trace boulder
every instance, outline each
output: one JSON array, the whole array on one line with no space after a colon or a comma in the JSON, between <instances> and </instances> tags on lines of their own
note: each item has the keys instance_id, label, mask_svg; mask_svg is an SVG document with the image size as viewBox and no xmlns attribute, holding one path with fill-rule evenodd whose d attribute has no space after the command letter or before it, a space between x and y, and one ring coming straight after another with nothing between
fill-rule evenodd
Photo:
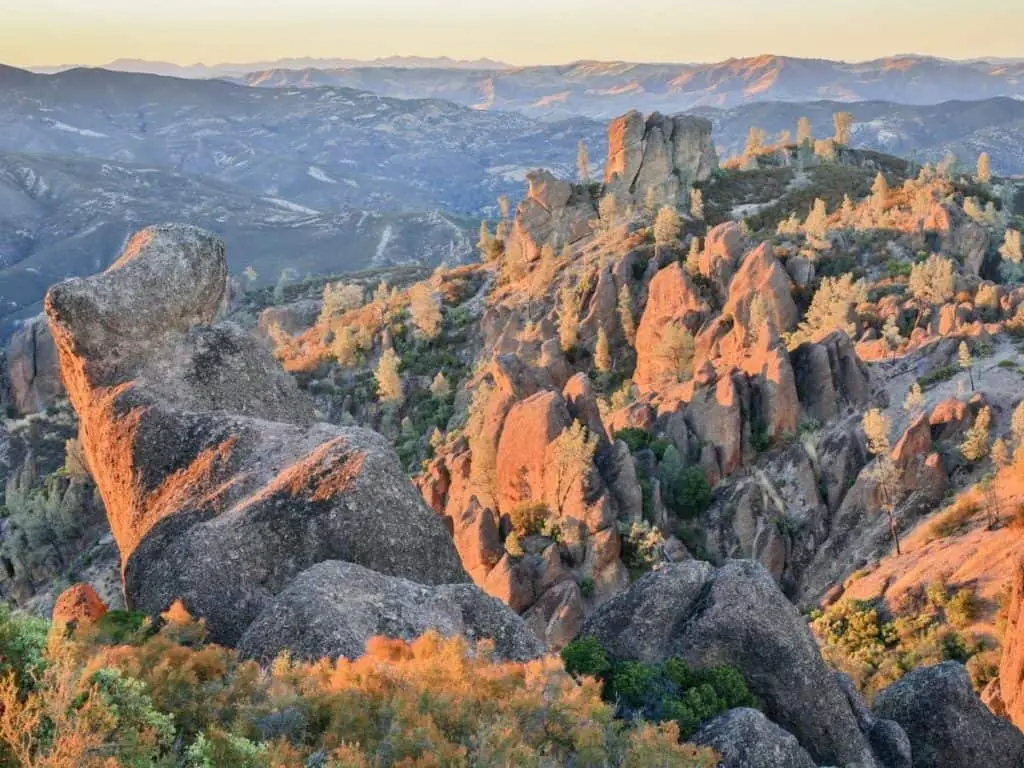
<instances>
[{"instance_id":1,"label":"boulder","mask_svg":"<svg viewBox=\"0 0 1024 768\"><path fill-rule=\"evenodd\" d=\"M829 422L840 414L844 406L865 406L870 398L870 379L867 370L857 357L849 337L843 331L836 331L816 342L804 343L792 352L791 357L800 401L808 415L823 424Z\"/></svg>"},{"instance_id":2,"label":"boulder","mask_svg":"<svg viewBox=\"0 0 1024 768\"><path fill-rule=\"evenodd\" d=\"M584 620L584 612L583 599L579 588L575 581L567 580L559 583L544 593L537 601L523 616L526 625L553 651L557 651L564 647L576 637Z\"/></svg>"},{"instance_id":3,"label":"boulder","mask_svg":"<svg viewBox=\"0 0 1024 768\"><path fill-rule=\"evenodd\" d=\"M102 618L107 612L107 608L93 587L88 584L81 583L72 586L63 591L57 599L52 612L52 622L56 625L63 625L72 623L95 622Z\"/></svg>"},{"instance_id":4,"label":"boulder","mask_svg":"<svg viewBox=\"0 0 1024 768\"><path fill-rule=\"evenodd\" d=\"M712 446L716 449L720 472L727 476L738 469L742 461L743 433L743 415L740 396L732 376L722 376L717 380L695 388L686 410L686 421L690 428L704 444Z\"/></svg>"},{"instance_id":5,"label":"boulder","mask_svg":"<svg viewBox=\"0 0 1024 768\"><path fill-rule=\"evenodd\" d=\"M876 716L899 723L910 739L914 768L964 768L968 766L985 766L989 768L1018 768L1024 764L1024 735L1010 723L993 715L972 691L969 677L964 667L955 661L914 670L875 696L873 709Z\"/></svg>"},{"instance_id":6,"label":"boulder","mask_svg":"<svg viewBox=\"0 0 1024 768\"><path fill-rule=\"evenodd\" d=\"M544 246L549 245L557 251L566 245L573 243L592 233L591 222L596 214L596 205L587 193L578 194L569 183L559 179L546 170L537 170L527 173L528 192L526 198L518 205L507 244L509 257L527 262L538 261Z\"/></svg>"},{"instance_id":7,"label":"boulder","mask_svg":"<svg viewBox=\"0 0 1024 768\"><path fill-rule=\"evenodd\" d=\"M423 502L386 439L370 431L313 423L313 406L260 342L232 323L212 323L223 300L227 270L222 243L196 228L169 225L144 230L131 239L121 257L104 274L62 282L50 290L45 304L71 402L79 415L82 448L102 497L120 554L127 607L155 615L179 598L191 614L206 621L213 641L232 645L267 604L300 573L324 560L341 560L428 585L468 581L444 524Z\"/></svg>"},{"instance_id":8,"label":"boulder","mask_svg":"<svg viewBox=\"0 0 1024 768\"><path fill-rule=\"evenodd\" d=\"M241 637L238 648L242 656L267 664L286 650L293 658L311 661L323 658L355 658L363 654L368 639L381 635L410 641L430 629L447 636L462 635L472 642L485 639L493 640L498 657L520 661L535 658L543 652L543 646L520 618L495 599L487 596L474 586L457 584L431 587L376 572L351 563L324 561L301 573L280 593L266 604Z\"/></svg>"},{"instance_id":9,"label":"boulder","mask_svg":"<svg viewBox=\"0 0 1024 768\"><path fill-rule=\"evenodd\" d=\"M750 309L756 296L764 301L770 318L779 333L791 330L799 319L799 312L792 297L789 275L774 254L772 246L768 243L763 243L745 257L729 284L728 298L722 313L732 316L745 335L749 335Z\"/></svg>"},{"instance_id":10,"label":"boulder","mask_svg":"<svg viewBox=\"0 0 1024 768\"><path fill-rule=\"evenodd\" d=\"M731 561L717 570L707 563L690 561L666 566L639 579L625 591L601 606L585 623L581 634L595 636L615 659L654 662L677 656L696 668L728 664L738 669L755 695L762 701L767 718L791 733L818 764L874 766L871 750L841 689L823 661L805 620L785 597L764 567L748 561Z\"/></svg>"},{"instance_id":11,"label":"boulder","mask_svg":"<svg viewBox=\"0 0 1024 768\"><path fill-rule=\"evenodd\" d=\"M543 502L545 493L546 455L549 447L572 421L564 400L558 392L543 391L513 405L505 420L498 446L496 479L499 508L504 515L520 504Z\"/></svg>"},{"instance_id":12,"label":"boulder","mask_svg":"<svg viewBox=\"0 0 1024 768\"><path fill-rule=\"evenodd\" d=\"M743 250L744 236L740 224L733 220L716 226L707 233L704 244L704 249L701 255L699 267L701 274L713 281L724 296Z\"/></svg>"},{"instance_id":13,"label":"boulder","mask_svg":"<svg viewBox=\"0 0 1024 768\"><path fill-rule=\"evenodd\" d=\"M12 406L22 415L42 411L65 395L56 348L45 315L40 315L27 321L12 334L7 347L7 374Z\"/></svg>"},{"instance_id":14,"label":"boulder","mask_svg":"<svg viewBox=\"0 0 1024 768\"><path fill-rule=\"evenodd\" d=\"M728 711L705 723L689 740L696 745L711 748L721 757L716 768L815 768L815 764L808 753L801 747L796 738L770 721L758 710L747 708L739 708Z\"/></svg>"}]
</instances>

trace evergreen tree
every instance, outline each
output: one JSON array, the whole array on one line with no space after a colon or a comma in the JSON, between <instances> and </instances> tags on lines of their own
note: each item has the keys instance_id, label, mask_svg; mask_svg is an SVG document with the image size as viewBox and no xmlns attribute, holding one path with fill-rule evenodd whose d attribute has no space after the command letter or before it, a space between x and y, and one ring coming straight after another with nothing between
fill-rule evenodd
<instances>
[{"instance_id":1,"label":"evergreen tree","mask_svg":"<svg viewBox=\"0 0 1024 768\"><path fill-rule=\"evenodd\" d=\"M660 209L655 220L653 230L656 247L656 257L660 256L661 247L676 242L681 229L681 224L679 216L675 209L669 206L665 206Z\"/></svg>"},{"instance_id":2,"label":"evergreen tree","mask_svg":"<svg viewBox=\"0 0 1024 768\"><path fill-rule=\"evenodd\" d=\"M888 418L878 409L871 409L864 415L863 424L869 451L875 455L875 461L868 471L877 484L881 499L881 506L887 517L891 535L895 545L897 556L901 555L901 550L898 527L895 515L895 511L902 489L902 472L891 456L889 437L890 425Z\"/></svg>"},{"instance_id":3,"label":"evergreen tree","mask_svg":"<svg viewBox=\"0 0 1024 768\"><path fill-rule=\"evenodd\" d=\"M636 334L636 328L632 297L628 285L623 283L618 293L618 311L624 335L629 344L635 344Z\"/></svg>"},{"instance_id":4,"label":"evergreen tree","mask_svg":"<svg viewBox=\"0 0 1024 768\"><path fill-rule=\"evenodd\" d=\"M585 185L591 182L590 166L589 161L589 155L584 141L581 137L579 141L577 151L577 167L578 179L580 183Z\"/></svg>"},{"instance_id":5,"label":"evergreen tree","mask_svg":"<svg viewBox=\"0 0 1024 768\"><path fill-rule=\"evenodd\" d=\"M697 276L700 272L700 259L701 255L699 238L695 237L691 239L689 249L685 264L686 271L693 277Z\"/></svg>"},{"instance_id":6,"label":"evergreen tree","mask_svg":"<svg viewBox=\"0 0 1024 768\"><path fill-rule=\"evenodd\" d=\"M926 403L926 399L922 392L921 385L914 381L904 400L904 408L912 417L916 417L920 412L924 410Z\"/></svg>"},{"instance_id":7,"label":"evergreen tree","mask_svg":"<svg viewBox=\"0 0 1024 768\"><path fill-rule=\"evenodd\" d=\"M691 217L697 220L703 220L705 215L703 195L702 191L697 188L693 188L690 193L690 211Z\"/></svg>"},{"instance_id":8,"label":"evergreen tree","mask_svg":"<svg viewBox=\"0 0 1024 768\"><path fill-rule=\"evenodd\" d=\"M982 460L988 455L990 448L991 410L986 406L979 411L974 423L967 432L963 442L960 447L961 454L968 462L976 462Z\"/></svg>"},{"instance_id":9,"label":"evergreen tree","mask_svg":"<svg viewBox=\"0 0 1024 768\"><path fill-rule=\"evenodd\" d=\"M798 145L802 145L808 147L813 144L813 136L811 124L809 118L805 116L798 119L797 138Z\"/></svg>"},{"instance_id":10,"label":"evergreen tree","mask_svg":"<svg viewBox=\"0 0 1024 768\"><path fill-rule=\"evenodd\" d=\"M876 215L881 216L885 211L887 207L890 191L888 183L884 175L880 171L875 179L871 189L871 205Z\"/></svg>"},{"instance_id":11,"label":"evergreen tree","mask_svg":"<svg viewBox=\"0 0 1024 768\"><path fill-rule=\"evenodd\" d=\"M977 162L976 175L976 179L979 183L984 184L990 183L992 176L990 159L987 152L982 152L979 156Z\"/></svg>"},{"instance_id":12,"label":"evergreen tree","mask_svg":"<svg viewBox=\"0 0 1024 768\"><path fill-rule=\"evenodd\" d=\"M594 359L596 369L602 373L607 373L611 371L613 366L608 337L604 328L599 328L595 351L595 355Z\"/></svg>"},{"instance_id":13,"label":"evergreen tree","mask_svg":"<svg viewBox=\"0 0 1024 768\"><path fill-rule=\"evenodd\" d=\"M1004 236L1004 242L999 251L1003 259L1014 264L1020 264L1024 259L1024 246L1022 246L1022 236L1020 231L1012 229L1007 229Z\"/></svg>"},{"instance_id":14,"label":"evergreen tree","mask_svg":"<svg viewBox=\"0 0 1024 768\"><path fill-rule=\"evenodd\" d=\"M853 116L848 112L843 111L835 114L833 119L835 131L833 139L836 145L846 146L850 144L851 130L853 123Z\"/></svg>"},{"instance_id":15,"label":"evergreen tree","mask_svg":"<svg viewBox=\"0 0 1024 768\"><path fill-rule=\"evenodd\" d=\"M958 348L958 360L960 368L968 372L970 380L971 392L975 391L975 387L973 377L973 359L969 348L966 342L961 341Z\"/></svg>"},{"instance_id":16,"label":"evergreen tree","mask_svg":"<svg viewBox=\"0 0 1024 768\"><path fill-rule=\"evenodd\" d=\"M441 330L443 318L440 297L426 281L414 285L409 291L410 301L409 311L411 319L420 336L425 339L431 340L437 337Z\"/></svg>"},{"instance_id":17,"label":"evergreen tree","mask_svg":"<svg viewBox=\"0 0 1024 768\"><path fill-rule=\"evenodd\" d=\"M399 371L400 360L392 347L388 347L382 353L375 372L379 398L381 402L390 405L400 405L404 397L402 383Z\"/></svg>"}]
</instances>

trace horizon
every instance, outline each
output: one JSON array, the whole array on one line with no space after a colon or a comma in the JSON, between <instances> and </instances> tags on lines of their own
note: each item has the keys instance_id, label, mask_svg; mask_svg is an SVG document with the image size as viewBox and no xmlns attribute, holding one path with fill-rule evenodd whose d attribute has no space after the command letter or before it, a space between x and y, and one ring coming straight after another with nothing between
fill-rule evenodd
<instances>
[{"instance_id":1,"label":"horizon","mask_svg":"<svg viewBox=\"0 0 1024 768\"><path fill-rule=\"evenodd\" d=\"M918 55L953 60L1020 58L1024 53L1016 32L1024 23L1024 8L1007 0L985 0L968 9L952 0L894 8L882 0L833 0L809 13L801 0L780 0L769 9L753 0L724 0L713 8L695 7L682 12L668 0L635 0L629 18L620 18L621 6L614 0L521 0L514 9L484 8L467 0L435 0L429 3L395 0L383 7L371 0L347 0L340 9L323 0L298 0L285 10L270 0L180 0L171 7L140 7L129 0L97 0L86 7L68 0L8 0L0 3L5 22L0 41L7 63L24 68L100 66L124 59L168 63L183 67L273 61L295 58L375 60L392 56L468 60L487 58L517 67L555 65L581 61L675 64L702 63L760 56L766 39L778 42L776 56L857 62L896 57L895 50L913 50Z\"/></svg>"}]
</instances>

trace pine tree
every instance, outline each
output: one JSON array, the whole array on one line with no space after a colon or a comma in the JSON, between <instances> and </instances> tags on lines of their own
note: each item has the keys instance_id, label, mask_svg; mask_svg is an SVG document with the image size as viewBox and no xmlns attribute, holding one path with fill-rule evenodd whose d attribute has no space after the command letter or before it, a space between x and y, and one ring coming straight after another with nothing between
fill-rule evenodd
<instances>
[{"instance_id":1,"label":"pine tree","mask_svg":"<svg viewBox=\"0 0 1024 768\"><path fill-rule=\"evenodd\" d=\"M924 410L926 399L922 391L920 384L914 382L905 398L903 406L906 411L913 417L914 417Z\"/></svg>"},{"instance_id":2,"label":"pine tree","mask_svg":"<svg viewBox=\"0 0 1024 768\"><path fill-rule=\"evenodd\" d=\"M599 222L602 230L607 231L615 225L618 216L617 207L617 202L614 196L610 194L605 194L602 198L598 207Z\"/></svg>"},{"instance_id":3,"label":"pine tree","mask_svg":"<svg viewBox=\"0 0 1024 768\"><path fill-rule=\"evenodd\" d=\"M404 397L402 383L399 371L400 360L392 347L388 347L382 353L375 372L375 378L377 383L378 395L382 403L393 405L397 405L401 403Z\"/></svg>"},{"instance_id":4,"label":"pine tree","mask_svg":"<svg viewBox=\"0 0 1024 768\"><path fill-rule=\"evenodd\" d=\"M510 217L510 202L508 196L502 195L497 198L500 217L503 222L507 222Z\"/></svg>"},{"instance_id":5,"label":"pine tree","mask_svg":"<svg viewBox=\"0 0 1024 768\"><path fill-rule=\"evenodd\" d=\"M960 368L969 372L971 391L975 391L975 387L973 377L973 359L969 348L966 342L961 341L958 348L958 360Z\"/></svg>"},{"instance_id":6,"label":"pine tree","mask_svg":"<svg viewBox=\"0 0 1024 768\"><path fill-rule=\"evenodd\" d=\"M1011 437L1015 451L1016 450L1024 447L1024 401L1021 401L1014 410L1011 420Z\"/></svg>"},{"instance_id":7,"label":"pine tree","mask_svg":"<svg viewBox=\"0 0 1024 768\"><path fill-rule=\"evenodd\" d=\"M743 154L745 158L751 158L761 153L764 148L766 141L766 134L762 129L756 126L751 126L749 130Z\"/></svg>"},{"instance_id":8,"label":"pine tree","mask_svg":"<svg viewBox=\"0 0 1024 768\"><path fill-rule=\"evenodd\" d=\"M963 442L960 447L961 454L968 462L978 462L988 455L990 447L991 410L986 406L979 411L974 423L966 434Z\"/></svg>"},{"instance_id":9,"label":"pine tree","mask_svg":"<svg viewBox=\"0 0 1024 768\"><path fill-rule=\"evenodd\" d=\"M678 325L671 325L666 328L658 345L654 352L655 359L661 362L663 366L668 372L668 380L665 384L674 384L689 380L693 374L695 347L694 337L683 327Z\"/></svg>"},{"instance_id":10,"label":"pine tree","mask_svg":"<svg viewBox=\"0 0 1024 768\"><path fill-rule=\"evenodd\" d=\"M451 389L449 381L443 372L438 372L432 381L430 387L431 394L438 398L443 398L450 394Z\"/></svg>"},{"instance_id":11,"label":"pine tree","mask_svg":"<svg viewBox=\"0 0 1024 768\"><path fill-rule=\"evenodd\" d=\"M843 111L835 114L833 119L835 131L833 139L835 144L845 146L850 144L851 130L853 123L853 116L848 112Z\"/></svg>"},{"instance_id":12,"label":"pine tree","mask_svg":"<svg viewBox=\"0 0 1024 768\"><path fill-rule=\"evenodd\" d=\"M821 198L817 198L814 202L812 209L804 223L803 228L807 236L813 241L823 241L828 231L828 217L826 203Z\"/></svg>"},{"instance_id":13,"label":"pine tree","mask_svg":"<svg viewBox=\"0 0 1024 768\"><path fill-rule=\"evenodd\" d=\"M560 344L563 352L568 352L576 345L578 332L578 319L581 301L578 293L572 285L565 283L560 290L559 327Z\"/></svg>"},{"instance_id":14,"label":"pine tree","mask_svg":"<svg viewBox=\"0 0 1024 768\"><path fill-rule=\"evenodd\" d=\"M591 182L589 155L584 141L581 137L579 141L577 151L577 165L578 179L580 183L585 185Z\"/></svg>"},{"instance_id":15,"label":"pine tree","mask_svg":"<svg viewBox=\"0 0 1024 768\"><path fill-rule=\"evenodd\" d=\"M897 556L901 555L901 550L898 527L894 512L902 490L902 472L891 456L889 437L890 425L888 418L878 409L871 409L864 415L863 424L869 451L876 456L868 475L876 481L881 498L881 506L887 517L891 535L895 545Z\"/></svg>"},{"instance_id":16,"label":"pine tree","mask_svg":"<svg viewBox=\"0 0 1024 768\"><path fill-rule=\"evenodd\" d=\"M611 371L613 366L611 357L608 337L604 328L599 328L595 351L594 361L596 369L602 373L607 373Z\"/></svg>"},{"instance_id":17,"label":"pine tree","mask_svg":"<svg viewBox=\"0 0 1024 768\"><path fill-rule=\"evenodd\" d=\"M908 283L908 290L914 298L926 305L941 305L953 298L955 285L955 268L950 260L933 253L928 259L913 266Z\"/></svg>"},{"instance_id":18,"label":"pine tree","mask_svg":"<svg viewBox=\"0 0 1024 768\"><path fill-rule=\"evenodd\" d=\"M643 201L643 212L645 217L649 220L653 220L657 214L658 208L658 196L654 186L648 188Z\"/></svg>"},{"instance_id":19,"label":"pine tree","mask_svg":"<svg viewBox=\"0 0 1024 768\"><path fill-rule=\"evenodd\" d=\"M977 162L976 175L976 179L979 183L984 184L990 183L992 176L990 159L987 152L982 152L979 156Z\"/></svg>"},{"instance_id":20,"label":"pine tree","mask_svg":"<svg viewBox=\"0 0 1024 768\"><path fill-rule=\"evenodd\" d=\"M772 320L768 305L764 298L759 293L753 299L750 306L745 342L748 347L755 346L761 338L761 334L769 332L769 326Z\"/></svg>"},{"instance_id":21,"label":"pine tree","mask_svg":"<svg viewBox=\"0 0 1024 768\"><path fill-rule=\"evenodd\" d=\"M809 119L807 116L799 118L797 132L797 144L799 145L808 146L813 144L813 136L811 124Z\"/></svg>"},{"instance_id":22,"label":"pine tree","mask_svg":"<svg viewBox=\"0 0 1024 768\"><path fill-rule=\"evenodd\" d=\"M440 298L427 282L422 282L414 285L409 291L410 303L409 309L412 322L421 337L428 340L436 338L440 332L443 319Z\"/></svg>"},{"instance_id":23,"label":"pine tree","mask_svg":"<svg viewBox=\"0 0 1024 768\"><path fill-rule=\"evenodd\" d=\"M669 206L665 206L660 209L654 223L653 230L656 247L656 257L660 256L661 247L676 242L681 229L681 224L679 216L675 209Z\"/></svg>"},{"instance_id":24,"label":"pine tree","mask_svg":"<svg viewBox=\"0 0 1024 768\"><path fill-rule=\"evenodd\" d=\"M1008 447L1004 439L999 438L993 442L990 452L990 457L994 466L998 471L1009 465L1010 458Z\"/></svg>"},{"instance_id":25,"label":"pine tree","mask_svg":"<svg viewBox=\"0 0 1024 768\"><path fill-rule=\"evenodd\" d=\"M636 328L632 297L628 285L623 283L618 293L618 311L624 335L629 344L635 344L636 334Z\"/></svg>"},{"instance_id":26,"label":"pine tree","mask_svg":"<svg viewBox=\"0 0 1024 768\"><path fill-rule=\"evenodd\" d=\"M895 357L895 352L904 341L898 325L895 315L890 315L886 320L882 330L882 337L886 344Z\"/></svg>"},{"instance_id":27,"label":"pine tree","mask_svg":"<svg viewBox=\"0 0 1024 768\"><path fill-rule=\"evenodd\" d=\"M493 247L494 241L487 221L481 221L477 247L480 253L481 260L485 262L490 261L493 257Z\"/></svg>"},{"instance_id":28,"label":"pine tree","mask_svg":"<svg viewBox=\"0 0 1024 768\"><path fill-rule=\"evenodd\" d=\"M884 175L880 171L875 179L871 189L871 205L875 213L880 216L885 212L888 202L890 191L888 183Z\"/></svg>"},{"instance_id":29,"label":"pine tree","mask_svg":"<svg viewBox=\"0 0 1024 768\"><path fill-rule=\"evenodd\" d=\"M705 215L703 195L702 191L697 188L693 188L690 193L690 211L691 217L697 220L703 220Z\"/></svg>"},{"instance_id":30,"label":"pine tree","mask_svg":"<svg viewBox=\"0 0 1024 768\"><path fill-rule=\"evenodd\" d=\"M1022 236L1020 231L1012 229L1007 229L1004 236L1004 242L999 251L1003 259L1014 264L1020 264L1024 259L1024 246L1022 246Z\"/></svg>"},{"instance_id":31,"label":"pine tree","mask_svg":"<svg viewBox=\"0 0 1024 768\"><path fill-rule=\"evenodd\" d=\"M572 489L577 480L582 480L592 465L598 442L596 436L592 436L587 428L578 421L574 421L572 425L564 430L554 443L552 458L555 486L555 498L557 510L560 515Z\"/></svg>"}]
</instances>

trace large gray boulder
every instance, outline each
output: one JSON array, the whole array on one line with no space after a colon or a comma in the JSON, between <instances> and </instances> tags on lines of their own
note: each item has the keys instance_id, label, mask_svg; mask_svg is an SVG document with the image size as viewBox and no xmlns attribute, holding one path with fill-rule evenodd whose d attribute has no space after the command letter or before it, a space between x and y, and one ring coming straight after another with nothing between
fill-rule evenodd
<instances>
[{"instance_id":1,"label":"large gray boulder","mask_svg":"<svg viewBox=\"0 0 1024 768\"><path fill-rule=\"evenodd\" d=\"M354 658L362 654L369 638L380 635L412 640L430 629L447 636L461 635L472 641L492 639L497 653L502 658L524 660L535 658L543 652L543 646L522 620L497 599L488 596L472 585L459 584L431 587L376 572L351 563L327 561L312 567L295 578L288 587L273 599L247 628L238 645L241 655L267 663L287 649L294 658L310 660L341 657Z\"/></svg>"},{"instance_id":2,"label":"large gray boulder","mask_svg":"<svg viewBox=\"0 0 1024 768\"><path fill-rule=\"evenodd\" d=\"M313 406L260 341L229 322L214 323L224 297L227 271L222 243L209 234L190 227L164 226L143 230L130 241L123 255L105 273L56 285L47 296L46 307L71 402L79 415L83 450L102 497L121 556L126 602L132 609L154 614L180 598L192 614L205 620L214 641L233 645L261 612L298 574L327 559L354 562L381 573L431 585L469 581L442 521L427 508L386 441L373 432L314 423Z\"/></svg>"},{"instance_id":3,"label":"large gray boulder","mask_svg":"<svg viewBox=\"0 0 1024 768\"><path fill-rule=\"evenodd\" d=\"M874 703L874 715L897 722L910 738L914 768L965 768L975 766L990 768L1021 768L1024 764L1024 735L1011 723L992 714L973 691L965 667L955 661L914 670L876 696Z\"/></svg>"},{"instance_id":4,"label":"large gray boulder","mask_svg":"<svg viewBox=\"0 0 1024 768\"><path fill-rule=\"evenodd\" d=\"M823 661L805 620L785 597L763 565L748 561L732 561L717 570L707 563L690 561L666 566L639 579L627 590L600 607L585 623L581 634L595 636L615 659L654 662L678 656L694 667L726 665L739 669L753 693L763 702L765 715L793 735L818 764L874 767L875 759L844 694Z\"/></svg>"},{"instance_id":5,"label":"large gray boulder","mask_svg":"<svg viewBox=\"0 0 1024 768\"><path fill-rule=\"evenodd\" d=\"M711 748L720 755L719 768L816 768L815 763L793 736L770 721L758 710L746 708L730 710L707 722L690 739L691 743Z\"/></svg>"}]
</instances>

